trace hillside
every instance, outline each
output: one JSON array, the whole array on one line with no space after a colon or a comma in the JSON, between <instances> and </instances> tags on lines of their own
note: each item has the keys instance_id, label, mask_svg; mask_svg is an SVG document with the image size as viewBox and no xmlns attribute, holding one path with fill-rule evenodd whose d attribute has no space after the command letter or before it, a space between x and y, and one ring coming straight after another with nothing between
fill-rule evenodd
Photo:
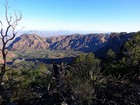
<instances>
[{"instance_id":1,"label":"hillside","mask_svg":"<svg viewBox=\"0 0 140 105\"><path fill-rule=\"evenodd\" d=\"M20 50L37 49L42 49L59 50L75 50L87 52L92 51L96 51L102 47L106 41L107 39L107 35L103 34L97 35L93 34L83 35L77 34L65 36L51 37L46 37L48 38L37 36L39 35L31 34L24 34L14 40L13 43L10 44L9 48L13 50Z\"/></svg>"},{"instance_id":2,"label":"hillside","mask_svg":"<svg viewBox=\"0 0 140 105\"><path fill-rule=\"evenodd\" d=\"M136 33L126 33L122 32L124 33L114 33L110 34L109 38L108 39L106 44L104 44L106 45L102 47L102 48L95 52L95 55L99 57L104 57L110 48L111 49L115 52L118 53L121 47L127 40L132 38L132 36Z\"/></svg>"},{"instance_id":3,"label":"hillside","mask_svg":"<svg viewBox=\"0 0 140 105\"><path fill-rule=\"evenodd\" d=\"M71 50L87 52L97 52L102 54L102 52L104 52L108 49L112 48L114 51L118 51L118 50L123 43L135 33L112 33L110 34L89 34L83 35L77 34L69 35L54 37L41 37L35 34L24 34L17 38L10 44L8 48L11 50L21 51L32 50L37 50L41 49L46 50L44 49L55 50Z\"/></svg>"}]
</instances>

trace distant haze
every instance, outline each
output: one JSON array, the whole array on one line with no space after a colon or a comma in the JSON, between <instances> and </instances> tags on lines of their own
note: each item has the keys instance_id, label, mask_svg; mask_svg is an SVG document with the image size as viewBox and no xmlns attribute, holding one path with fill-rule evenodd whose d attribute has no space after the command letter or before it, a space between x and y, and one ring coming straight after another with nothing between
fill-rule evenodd
<instances>
[{"instance_id":1,"label":"distant haze","mask_svg":"<svg viewBox=\"0 0 140 105\"><path fill-rule=\"evenodd\" d=\"M53 30L44 31L34 30L31 30L27 31L23 31L19 32L19 35L24 34L36 34L42 36L48 37L53 36L67 35L76 34L83 34L96 33L111 33L109 32L105 32L91 31L77 31L79 30L75 31L63 30L55 30L57 31Z\"/></svg>"}]
</instances>

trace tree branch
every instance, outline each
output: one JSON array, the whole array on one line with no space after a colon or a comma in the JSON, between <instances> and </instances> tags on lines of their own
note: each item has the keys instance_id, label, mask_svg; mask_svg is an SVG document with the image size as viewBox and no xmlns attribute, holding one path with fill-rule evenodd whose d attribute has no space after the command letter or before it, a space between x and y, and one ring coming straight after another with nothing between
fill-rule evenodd
<instances>
[{"instance_id":1,"label":"tree branch","mask_svg":"<svg viewBox=\"0 0 140 105\"><path fill-rule=\"evenodd\" d=\"M22 14L19 10L18 16L16 12L15 13L15 21L14 19L12 23L12 17L11 15L9 20L8 17L8 5L7 1L5 6L6 12L5 10L6 14L5 13L6 16L6 20L8 24L8 28L7 26L4 37L6 37L7 38L6 41L3 41L7 44L11 39L12 41L17 34L18 32L19 31L15 32L16 27L17 27L19 22L22 18ZM8 37L8 33L11 27L12 31L12 37L8 39L7 37Z\"/></svg>"},{"instance_id":2,"label":"tree branch","mask_svg":"<svg viewBox=\"0 0 140 105\"><path fill-rule=\"evenodd\" d=\"M6 0L5 9L5 14L6 20L8 24L9 25L10 25L12 20L12 16L11 15L9 19L8 16L8 9L11 7L8 7L8 1Z\"/></svg>"},{"instance_id":3,"label":"tree branch","mask_svg":"<svg viewBox=\"0 0 140 105\"><path fill-rule=\"evenodd\" d=\"M2 21L0 21L1 27L0 33L3 38L3 25Z\"/></svg>"}]
</instances>

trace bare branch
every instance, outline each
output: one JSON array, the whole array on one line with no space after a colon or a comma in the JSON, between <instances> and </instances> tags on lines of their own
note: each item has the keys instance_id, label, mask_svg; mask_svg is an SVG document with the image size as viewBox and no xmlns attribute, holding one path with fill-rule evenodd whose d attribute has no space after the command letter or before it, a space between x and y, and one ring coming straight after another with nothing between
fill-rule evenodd
<instances>
[{"instance_id":1,"label":"bare branch","mask_svg":"<svg viewBox=\"0 0 140 105\"><path fill-rule=\"evenodd\" d=\"M3 25L2 21L0 21L1 27L0 33L3 38Z\"/></svg>"},{"instance_id":2,"label":"bare branch","mask_svg":"<svg viewBox=\"0 0 140 105\"><path fill-rule=\"evenodd\" d=\"M3 24L1 20L0 19L1 29L3 29Z\"/></svg>"},{"instance_id":3,"label":"bare branch","mask_svg":"<svg viewBox=\"0 0 140 105\"><path fill-rule=\"evenodd\" d=\"M22 18L22 14L19 10L18 16L16 12L15 13L15 21L14 19L12 23L12 17L11 15L9 20L8 17L8 5L7 3L5 7L6 9L6 20L8 24L7 29L6 27L5 35L3 35L7 38L5 42L7 44L11 39L12 41L17 34L18 32L19 31L15 32L16 27L17 27L19 22ZM8 39L7 37L8 35L8 33L11 27L12 31L12 37Z\"/></svg>"},{"instance_id":4,"label":"bare branch","mask_svg":"<svg viewBox=\"0 0 140 105\"><path fill-rule=\"evenodd\" d=\"M19 10L18 16L16 12L15 13L15 20L12 25L12 27L16 27L21 19L22 19L22 15L20 11Z\"/></svg>"},{"instance_id":5,"label":"bare branch","mask_svg":"<svg viewBox=\"0 0 140 105\"><path fill-rule=\"evenodd\" d=\"M4 37L8 35L9 30L11 26L10 24L6 29Z\"/></svg>"},{"instance_id":6,"label":"bare branch","mask_svg":"<svg viewBox=\"0 0 140 105\"><path fill-rule=\"evenodd\" d=\"M8 50L6 50L5 53L6 56L8 54Z\"/></svg>"},{"instance_id":7,"label":"bare branch","mask_svg":"<svg viewBox=\"0 0 140 105\"><path fill-rule=\"evenodd\" d=\"M5 14L6 20L8 24L9 25L10 25L12 20L12 16L11 15L8 19L8 9L11 7L8 7L8 1L6 0L5 9Z\"/></svg>"}]
</instances>

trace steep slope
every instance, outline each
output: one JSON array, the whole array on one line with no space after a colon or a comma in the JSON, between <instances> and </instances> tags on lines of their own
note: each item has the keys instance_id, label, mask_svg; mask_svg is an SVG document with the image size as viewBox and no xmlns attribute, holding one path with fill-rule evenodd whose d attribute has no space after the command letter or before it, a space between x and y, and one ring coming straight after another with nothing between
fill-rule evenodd
<instances>
[{"instance_id":1,"label":"steep slope","mask_svg":"<svg viewBox=\"0 0 140 105\"><path fill-rule=\"evenodd\" d=\"M20 51L44 49L57 50L73 50L87 52L96 52L94 53L98 56L104 56L109 49L113 49L116 52L118 52L123 43L129 39L135 33L128 33L122 32L124 33L120 33L102 34L91 34L83 35L77 34L69 35L54 37L46 37L48 38L37 36L39 35L31 34L26 34L22 35L14 40L9 46L9 49L14 50Z\"/></svg>"},{"instance_id":2,"label":"steep slope","mask_svg":"<svg viewBox=\"0 0 140 105\"><path fill-rule=\"evenodd\" d=\"M47 44L46 42L46 38L44 38L34 34L30 34L28 35L22 35L14 40L13 43L10 44L9 47L10 48L13 50L21 50L36 49L47 49L45 48L49 46L48 42Z\"/></svg>"},{"instance_id":3,"label":"steep slope","mask_svg":"<svg viewBox=\"0 0 140 105\"><path fill-rule=\"evenodd\" d=\"M120 33L112 33L110 34L107 42L106 45L97 51L95 53L96 56L99 57L104 57L109 49L111 49L115 52L118 53L122 45L130 38L132 38L132 36L136 33L127 33L124 32Z\"/></svg>"},{"instance_id":4,"label":"steep slope","mask_svg":"<svg viewBox=\"0 0 140 105\"><path fill-rule=\"evenodd\" d=\"M65 36L51 37L46 37L48 38L37 36L39 35L31 34L24 34L17 38L9 45L9 49L14 50L23 50L25 51L29 49L42 49L59 50L75 50L87 52L92 51L94 52L103 47L107 40L107 35L105 34L93 34L83 35L77 34Z\"/></svg>"},{"instance_id":5,"label":"steep slope","mask_svg":"<svg viewBox=\"0 0 140 105\"><path fill-rule=\"evenodd\" d=\"M107 35L100 35L90 34L86 35L74 34L76 35L63 36L63 38L61 40L54 43L50 45L49 49L55 50L59 49L64 50L69 50L69 49L82 51L87 52L91 51L95 51L99 49L104 45L102 44L106 42L105 36Z\"/></svg>"}]
</instances>

